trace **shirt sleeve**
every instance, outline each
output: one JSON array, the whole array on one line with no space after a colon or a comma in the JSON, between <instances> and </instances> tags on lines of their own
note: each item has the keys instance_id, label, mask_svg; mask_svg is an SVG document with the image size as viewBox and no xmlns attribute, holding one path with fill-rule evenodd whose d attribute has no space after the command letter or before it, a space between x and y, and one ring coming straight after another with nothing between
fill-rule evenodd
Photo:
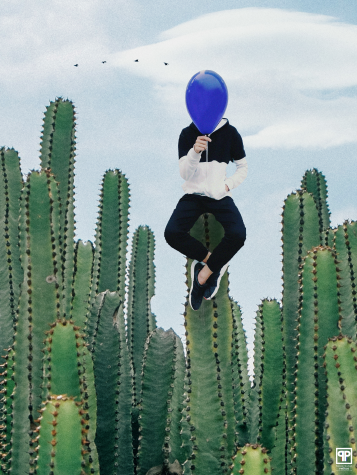
<instances>
[{"instance_id":1,"label":"shirt sleeve","mask_svg":"<svg viewBox=\"0 0 357 475\"><path fill-rule=\"evenodd\" d=\"M188 180L192 177L196 170L201 157L201 152L197 154L194 150L192 141L185 130L183 130L180 135L178 144L179 160L179 168L181 177L185 180Z\"/></svg>"},{"instance_id":2,"label":"shirt sleeve","mask_svg":"<svg viewBox=\"0 0 357 475\"><path fill-rule=\"evenodd\" d=\"M244 157L238 160L234 160L234 162L236 166L236 170L234 174L230 177L225 180L225 184L227 184L227 185L230 191L231 190L239 186L245 179L247 175L248 169L247 159Z\"/></svg>"},{"instance_id":3,"label":"shirt sleeve","mask_svg":"<svg viewBox=\"0 0 357 475\"><path fill-rule=\"evenodd\" d=\"M232 133L231 149L230 150L231 160L234 161L238 160L243 159L246 155L243 144L243 141L241 136L238 132L236 128L232 127L233 132Z\"/></svg>"}]
</instances>

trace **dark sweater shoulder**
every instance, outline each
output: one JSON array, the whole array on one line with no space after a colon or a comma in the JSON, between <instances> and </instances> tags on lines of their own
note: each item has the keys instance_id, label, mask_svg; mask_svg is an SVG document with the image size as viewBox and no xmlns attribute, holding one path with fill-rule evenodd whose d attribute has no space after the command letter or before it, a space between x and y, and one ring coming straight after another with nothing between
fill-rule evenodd
<instances>
[{"instance_id":1,"label":"dark sweater shoulder","mask_svg":"<svg viewBox=\"0 0 357 475\"><path fill-rule=\"evenodd\" d=\"M210 134L211 142L209 143L208 150L208 161L227 162L235 160L240 160L246 156L243 145L243 141L241 136L235 127L230 124L228 120L222 127ZM186 155L193 146L198 136L202 135L193 122L189 126L184 128L181 132L179 140L179 158ZM206 152L204 151L201 156L200 162L206 161Z\"/></svg>"}]
</instances>

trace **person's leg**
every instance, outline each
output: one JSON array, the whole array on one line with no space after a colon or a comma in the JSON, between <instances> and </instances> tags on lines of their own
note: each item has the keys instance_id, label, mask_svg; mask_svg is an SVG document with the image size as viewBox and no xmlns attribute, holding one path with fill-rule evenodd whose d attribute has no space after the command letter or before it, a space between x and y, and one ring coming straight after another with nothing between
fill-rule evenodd
<instances>
[{"instance_id":1,"label":"person's leg","mask_svg":"<svg viewBox=\"0 0 357 475\"><path fill-rule=\"evenodd\" d=\"M200 284L204 284L208 279L212 273L218 272L224 265L228 263L244 244L246 237L246 230L240 213L231 197L226 197L221 200L207 200L206 207L206 212L211 212L224 228L225 234L221 241L216 247L206 261L206 265L201 271L198 277Z\"/></svg>"},{"instance_id":2,"label":"person's leg","mask_svg":"<svg viewBox=\"0 0 357 475\"><path fill-rule=\"evenodd\" d=\"M190 194L185 194L179 201L166 227L164 235L166 240L169 245L181 253L190 258L199 261L207 261L209 254L207 248L200 242L191 236L189 232L192 227L198 218L204 211L201 202L201 196Z\"/></svg>"}]
</instances>

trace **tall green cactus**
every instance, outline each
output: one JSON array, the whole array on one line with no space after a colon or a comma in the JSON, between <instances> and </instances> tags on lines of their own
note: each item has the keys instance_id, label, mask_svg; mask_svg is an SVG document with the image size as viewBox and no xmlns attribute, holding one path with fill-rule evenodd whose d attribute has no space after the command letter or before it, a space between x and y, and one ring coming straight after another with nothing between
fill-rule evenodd
<instances>
[{"instance_id":1,"label":"tall green cactus","mask_svg":"<svg viewBox=\"0 0 357 475\"><path fill-rule=\"evenodd\" d=\"M87 473L93 473L90 466L87 468L86 456L89 443L86 436L87 432L87 423L86 419L87 413L84 409L81 402L77 402L72 398L68 398L61 396L52 396L43 406L40 411L41 416L37 420L40 424L37 429L38 435L34 440L36 446L35 451L39 455L33 459L33 465L36 466L36 470L31 470L29 474L46 475L51 473L54 475L71 474L76 475L84 475Z\"/></svg>"},{"instance_id":2,"label":"tall green cactus","mask_svg":"<svg viewBox=\"0 0 357 475\"><path fill-rule=\"evenodd\" d=\"M157 328L149 334L145 345L142 372L142 382L139 405L140 411L139 422L140 426L139 430L140 434L139 441L137 475L146 475L149 469L162 465L161 473L167 473L171 464L177 460L182 464L184 460L181 446L180 429L179 424L182 405L184 370L184 356L182 343L178 336L171 329L167 331Z\"/></svg>"},{"instance_id":3,"label":"tall green cactus","mask_svg":"<svg viewBox=\"0 0 357 475\"><path fill-rule=\"evenodd\" d=\"M256 319L256 328L254 348L255 353L254 366L254 387L251 393L251 410L252 408L251 439L252 443L261 443L267 450L271 451L275 445L276 433L276 427L278 423L278 415L280 410L284 392L283 381L283 349L281 319L281 309L279 303L275 300L264 299L259 307Z\"/></svg>"},{"instance_id":4,"label":"tall green cactus","mask_svg":"<svg viewBox=\"0 0 357 475\"><path fill-rule=\"evenodd\" d=\"M63 314L68 318L70 317L70 309L71 295L74 267L74 190L75 136L75 116L74 107L71 101L65 100L58 98L48 106L44 118L40 154L41 168L50 170L58 183L59 197L61 205L61 212L58 220L60 225L60 256L59 264L62 275L61 302L62 310Z\"/></svg>"},{"instance_id":5,"label":"tall green cactus","mask_svg":"<svg viewBox=\"0 0 357 475\"><path fill-rule=\"evenodd\" d=\"M321 359L328 339L338 333L341 325L339 281L340 277L338 272L336 254L330 248L318 247L310 251L305 258L301 276L302 294L298 327L297 344L298 357L296 362L294 399L294 429L291 435L293 445L291 450L292 462L292 472L298 475L312 475L317 471L322 474L323 466L323 430L325 419L326 378Z\"/></svg>"},{"instance_id":6,"label":"tall green cactus","mask_svg":"<svg viewBox=\"0 0 357 475\"><path fill-rule=\"evenodd\" d=\"M336 448L352 448L352 466L348 465L343 468L350 468L353 473L357 473L357 451L356 440L357 432L356 428L357 418L357 410L356 406L357 396L357 385L356 370L357 368L356 343L345 337L340 336L331 338L325 347L324 362L327 378L327 399L326 426L326 438L328 446L327 453L328 451L327 465L324 473L327 475L337 472L339 468L336 464Z\"/></svg>"},{"instance_id":7,"label":"tall green cactus","mask_svg":"<svg viewBox=\"0 0 357 475\"><path fill-rule=\"evenodd\" d=\"M18 234L18 221L20 206L20 197L23 184L20 168L20 162L17 152L11 149L0 148L0 263L0 325L1 329L0 334L0 355L4 354L6 349L12 345L13 341L14 326L17 306L20 290L20 285L23 279L23 273L19 259Z\"/></svg>"},{"instance_id":8,"label":"tall green cactus","mask_svg":"<svg viewBox=\"0 0 357 475\"><path fill-rule=\"evenodd\" d=\"M203 301L199 310L195 312L186 304L185 317L187 356L187 366L185 382L185 400L183 416L188 424L183 423L183 438L190 456L185 464L185 473L206 474L227 473L230 457L234 454L236 444L247 436L246 416L247 408L239 407L244 405L243 398L238 398L235 383L237 379L231 368L237 367L238 373L246 354L245 339L241 338L241 358L232 351L236 337L234 314L228 294L228 276L226 272L221 281L220 288L215 298L210 301ZM209 214L200 217L190 232L212 250L223 237L223 227ZM191 276L189 272L187 281L189 289ZM243 382L242 392L249 390ZM187 265L190 269L191 262L189 258Z\"/></svg>"},{"instance_id":9,"label":"tall green cactus","mask_svg":"<svg viewBox=\"0 0 357 475\"><path fill-rule=\"evenodd\" d=\"M131 259L129 269L129 280L127 310L127 332L129 348L131 354L135 378L134 397L136 401L136 392L140 391L141 383L141 370L144 348L146 339L150 332L156 328L156 317L151 311L151 300L154 294L155 286L155 270L153 261L155 246L154 234L148 226L140 226L135 232L133 237Z\"/></svg>"},{"instance_id":10,"label":"tall green cactus","mask_svg":"<svg viewBox=\"0 0 357 475\"><path fill-rule=\"evenodd\" d=\"M300 292L298 278L303 258L312 247L320 244L320 238L319 217L317 208L314 199L311 194L302 191L298 191L289 195L285 201L283 208L282 225L283 257L283 291L282 306L284 346L287 376L286 381L288 400L288 414L290 414L293 406L293 399L292 392L294 384L294 378L293 374L296 361L296 352L297 324L300 296ZM289 425L291 428L291 419L289 416Z\"/></svg>"},{"instance_id":11,"label":"tall green cactus","mask_svg":"<svg viewBox=\"0 0 357 475\"><path fill-rule=\"evenodd\" d=\"M341 281L340 293L341 303L341 317L342 315L341 329L342 333L356 339L357 306L356 291L357 255L357 222L350 222L346 221L334 231L334 244L339 262Z\"/></svg>"},{"instance_id":12,"label":"tall green cactus","mask_svg":"<svg viewBox=\"0 0 357 475\"><path fill-rule=\"evenodd\" d=\"M268 473L272 473L270 463L270 459L267 453L267 449L264 448L257 444L247 444L243 447L238 449L237 454L233 457L234 463L232 468L233 468L231 475L264 475Z\"/></svg>"},{"instance_id":13,"label":"tall green cactus","mask_svg":"<svg viewBox=\"0 0 357 475\"><path fill-rule=\"evenodd\" d=\"M96 444L98 449L99 461L102 473L121 474L129 475L134 474L134 467L131 427L132 387L132 369L126 339L123 308L119 293L106 291L102 296L102 301L97 313L97 318L92 338L92 348L98 405Z\"/></svg>"},{"instance_id":14,"label":"tall green cactus","mask_svg":"<svg viewBox=\"0 0 357 475\"><path fill-rule=\"evenodd\" d=\"M125 277L127 242L128 236L129 208L130 196L128 182L124 174L119 170L108 170L103 177L99 208L99 212L96 231L92 291L92 304L96 295L107 290L112 291L119 291L120 299L124 302L125 294Z\"/></svg>"},{"instance_id":15,"label":"tall green cactus","mask_svg":"<svg viewBox=\"0 0 357 475\"><path fill-rule=\"evenodd\" d=\"M315 168L314 169L306 171L302 179L301 186L302 189L305 190L313 195L319 214L319 219L321 242L322 245L329 245L328 238L325 232L330 226L330 213L327 201L328 194L327 187L327 183L324 175Z\"/></svg>"},{"instance_id":16,"label":"tall green cactus","mask_svg":"<svg viewBox=\"0 0 357 475\"><path fill-rule=\"evenodd\" d=\"M80 240L76 242L75 251L75 266L73 287L72 292L71 313L71 317L77 325L84 329L87 317L90 311L90 299L93 270L93 256L94 252L92 244L90 241L85 243Z\"/></svg>"}]
</instances>

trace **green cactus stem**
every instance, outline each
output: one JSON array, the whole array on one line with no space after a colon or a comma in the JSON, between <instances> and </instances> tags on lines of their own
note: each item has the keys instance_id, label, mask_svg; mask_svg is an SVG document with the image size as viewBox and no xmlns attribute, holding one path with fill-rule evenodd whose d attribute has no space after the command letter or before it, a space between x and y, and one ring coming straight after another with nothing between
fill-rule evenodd
<instances>
[{"instance_id":1,"label":"green cactus stem","mask_svg":"<svg viewBox=\"0 0 357 475\"><path fill-rule=\"evenodd\" d=\"M357 311L356 285L357 263L357 221L350 222L346 221L334 231L334 244L339 262L341 281L340 293L341 297L342 333L356 339L356 333Z\"/></svg>"},{"instance_id":2,"label":"green cactus stem","mask_svg":"<svg viewBox=\"0 0 357 475\"><path fill-rule=\"evenodd\" d=\"M42 352L43 340L50 324L58 318L60 305L59 285L57 281L58 261L58 237L55 232L58 219L57 208L51 204L57 201L56 190L56 185L53 178L49 173L41 172L32 172L28 177L27 182L23 190L21 200L20 231L20 239L21 261L25 274L21 289L21 293L16 321L16 329L14 347L14 372L15 388L13 394L6 396L13 398L11 406L13 421L11 444L11 473L16 474L24 473L28 466L28 450L30 423L33 419L33 414L41 403L41 387L43 372Z\"/></svg>"},{"instance_id":3,"label":"green cactus stem","mask_svg":"<svg viewBox=\"0 0 357 475\"><path fill-rule=\"evenodd\" d=\"M129 207L130 196L128 182L124 174L119 170L108 170L103 177L95 241L95 252L93 273L92 296L93 303L96 295L107 290L112 291L118 291L122 302L125 298L125 278L127 241L128 237Z\"/></svg>"},{"instance_id":4,"label":"green cactus stem","mask_svg":"<svg viewBox=\"0 0 357 475\"><path fill-rule=\"evenodd\" d=\"M257 444L247 444L243 447L238 449L237 454L233 457L234 461L232 469L231 475L264 475L268 473L272 473L270 464L270 460L266 449Z\"/></svg>"},{"instance_id":5,"label":"green cactus stem","mask_svg":"<svg viewBox=\"0 0 357 475\"><path fill-rule=\"evenodd\" d=\"M252 390L251 396L256 393L252 399L252 409L255 416L250 419L252 420L251 433L251 442L255 443L259 441L270 453L274 446L276 438L276 427L278 423L278 415L281 408L282 397L285 392L283 384L284 380L283 343L282 341L281 312L280 304L275 300L264 299L259 307L256 318L256 330L254 348L257 354L254 360L254 386ZM282 421L284 425L286 421Z\"/></svg>"},{"instance_id":6,"label":"green cactus stem","mask_svg":"<svg viewBox=\"0 0 357 475\"><path fill-rule=\"evenodd\" d=\"M90 309L90 297L92 280L93 260L93 256L94 252L92 244L90 241L86 242L80 240L76 243L75 254L75 268L73 288L72 294L71 315L72 320L83 329L85 327L86 319L88 313Z\"/></svg>"},{"instance_id":7,"label":"green cactus stem","mask_svg":"<svg viewBox=\"0 0 357 475\"><path fill-rule=\"evenodd\" d=\"M321 240L321 245L331 245L328 241L328 236L324 233L330 226L330 213L327 200L328 194L327 187L327 183L324 175L315 168L314 169L306 171L302 179L301 188L312 194L314 198L319 214L319 220Z\"/></svg>"},{"instance_id":8,"label":"green cactus stem","mask_svg":"<svg viewBox=\"0 0 357 475\"><path fill-rule=\"evenodd\" d=\"M0 453L1 463L0 467L3 471L3 473L7 473L7 469L10 467L11 449L12 410L11 408L12 402L11 396L13 393L15 383L14 382L14 357L13 350L8 350L7 354L2 356L4 362L0 366L0 400L1 404L0 411Z\"/></svg>"},{"instance_id":9,"label":"green cactus stem","mask_svg":"<svg viewBox=\"0 0 357 475\"><path fill-rule=\"evenodd\" d=\"M59 187L59 195L61 206L61 212L59 218L61 237L61 250L60 248L61 260L59 263L61 269L63 285L61 291L61 301L63 315L70 319L70 306L74 267L74 183L75 145L75 115L73 103L71 101L58 98L47 107L44 118L40 153L41 165L42 169L48 169L54 175Z\"/></svg>"},{"instance_id":10,"label":"green cactus stem","mask_svg":"<svg viewBox=\"0 0 357 475\"><path fill-rule=\"evenodd\" d=\"M54 475L71 474L76 475L84 475L91 472L91 466L86 460L85 456L87 452L89 443L87 439L87 423L86 419L87 413L83 408L82 403L63 396L52 396L50 401L44 404L40 411L40 417L35 421L41 424L36 430L38 436L31 442L37 445L35 451L39 455L33 460L36 465L36 471L29 471L38 475L47 475L51 473Z\"/></svg>"},{"instance_id":11,"label":"green cactus stem","mask_svg":"<svg viewBox=\"0 0 357 475\"><path fill-rule=\"evenodd\" d=\"M186 300L185 320L187 355L187 365L185 381L185 396L182 426L183 441L188 458L185 464L185 473L206 474L227 473L230 458L235 452L235 446L248 435L246 400L249 396L249 390L243 381L239 381L241 395L237 394L238 374L246 356L245 338L240 337L239 341L243 346L236 356L234 343L237 337L238 323L235 310L228 295L228 274L225 272L215 298L210 301L203 301L199 311L193 311ZM211 252L223 236L223 227L210 215L202 215L191 230L191 235L200 240ZM190 289L191 276L188 272L187 284ZM190 269L192 260L188 259L187 269Z\"/></svg>"},{"instance_id":12,"label":"green cactus stem","mask_svg":"<svg viewBox=\"0 0 357 475\"><path fill-rule=\"evenodd\" d=\"M291 451L293 465L292 469L294 474L300 475L310 475L323 470L323 431L325 419L326 377L321 358L329 338L333 337L341 327L341 306L339 287L340 278L337 267L338 263L335 252L329 248L318 247L310 251L305 258L301 275L301 301L297 334L297 357L295 376L295 387L293 393L295 397L293 410L294 416L294 429L291 435L293 444Z\"/></svg>"},{"instance_id":13,"label":"green cactus stem","mask_svg":"<svg viewBox=\"0 0 357 475\"><path fill-rule=\"evenodd\" d=\"M249 412L251 385L248 372L248 356L246 335L243 326L241 309L237 302L231 299L233 331L231 347L232 390L233 389L234 410L236 423L235 432L235 443L236 447L244 446L249 440Z\"/></svg>"},{"instance_id":14,"label":"green cactus stem","mask_svg":"<svg viewBox=\"0 0 357 475\"><path fill-rule=\"evenodd\" d=\"M102 473L119 474L125 473L127 475L134 474L134 466L131 427L132 386L132 370L126 338L123 308L119 293L106 291L103 295L102 303L97 315L97 321L94 329L92 346L98 406L96 444L98 449L99 461Z\"/></svg>"},{"instance_id":15,"label":"green cactus stem","mask_svg":"<svg viewBox=\"0 0 357 475\"><path fill-rule=\"evenodd\" d=\"M141 389L141 370L143 354L146 339L149 333L156 328L156 320L155 316L151 311L151 300L154 294L155 286L155 267L153 262L154 258L155 243L154 234L148 226L139 226L134 234L132 244L132 251L129 272L129 281L127 311L127 331L129 348L131 355L135 378L134 385L134 399L136 399L136 391Z\"/></svg>"},{"instance_id":16,"label":"green cactus stem","mask_svg":"<svg viewBox=\"0 0 357 475\"><path fill-rule=\"evenodd\" d=\"M319 214L315 202L311 194L302 191L298 191L289 195L285 201L283 208L282 222L283 260L282 264L283 278L283 296L282 300L283 332L285 351L284 356L286 363L286 385L288 393L288 414L292 414L293 400L292 391L294 384L294 367L296 363L296 350L297 324L300 294L298 278L303 258L312 247L320 244ZM289 418L289 426L291 427L291 418Z\"/></svg>"},{"instance_id":17,"label":"green cactus stem","mask_svg":"<svg viewBox=\"0 0 357 475\"><path fill-rule=\"evenodd\" d=\"M162 473L167 473L171 464L177 459L183 463L179 423L182 406L184 370L184 356L182 342L172 329L165 331L158 327L148 337L145 345L142 372L141 398L139 403L140 413L139 419L140 429L137 474L144 475L154 466L162 465Z\"/></svg>"},{"instance_id":18,"label":"green cactus stem","mask_svg":"<svg viewBox=\"0 0 357 475\"><path fill-rule=\"evenodd\" d=\"M5 350L13 344L14 323L20 290L20 285L23 279L23 273L19 259L20 254L18 245L18 219L19 215L21 190L23 186L19 157L15 150L0 148L0 242L0 299L1 303L0 310L0 355L5 354Z\"/></svg>"},{"instance_id":19,"label":"green cactus stem","mask_svg":"<svg viewBox=\"0 0 357 475\"><path fill-rule=\"evenodd\" d=\"M350 468L351 473L357 473L357 453L356 438L357 410L356 406L357 394L357 363L357 344L350 339L340 336L331 338L325 347L324 362L327 378L327 407L325 428L326 427L325 435L328 445L328 455L327 464L330 465L330 473L337 473L341 465L336 465L336 448L352 448L352 465L344 466Z\"/></svg>"}]
</instances>

